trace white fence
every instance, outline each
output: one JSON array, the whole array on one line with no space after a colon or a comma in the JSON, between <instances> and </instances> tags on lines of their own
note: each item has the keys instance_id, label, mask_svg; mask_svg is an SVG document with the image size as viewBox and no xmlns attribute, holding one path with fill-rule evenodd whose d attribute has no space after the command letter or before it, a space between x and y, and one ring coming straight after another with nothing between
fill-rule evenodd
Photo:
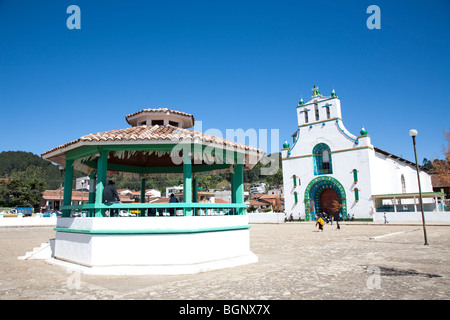
<instances>
[{"instance_id":1,"label":"white fence","mask_svg":"<svg viewBox=\"0 0 450 320\"><path fill-rule=\"evenodd\" d=\"M28 226L56 226L56 220L57 220L56 216L54 217L38 217L34 216L32 217L0 217L0 227L5 227Z\"/></svg>"},{"instance_id":2,"label":"white fence","mask_svg":"<svg viewBox=\"0 0 450 320\"><path fill-rule=\"evenodd\" d=\"M284 223L285 215L285 213L267 212L265 213L247 213L249 221L249 223Z\"/></svg>"},{"instance_id":3,"label":"white fence","mask_svg":"<svg viewBox=\"0 0 450 320\"><path fill-rule=\"evenodd\" d=\"M422 222L422 216L421 212L386 212L386 219L390 222ZM426 223L429 222L450 223L450 212L424 212L425 220ZM384 223L384 213L380 212L376 212L373 216L373 222L380 223Z\"/></svg>"}]
</instances>

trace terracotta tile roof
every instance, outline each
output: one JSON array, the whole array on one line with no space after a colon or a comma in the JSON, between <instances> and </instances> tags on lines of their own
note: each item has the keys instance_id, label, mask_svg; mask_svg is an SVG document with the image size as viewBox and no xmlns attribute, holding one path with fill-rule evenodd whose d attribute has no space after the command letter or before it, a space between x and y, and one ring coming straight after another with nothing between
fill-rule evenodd
<instances>
[{"instance_id":1,"label":"terracotta tile roof","mask_svg":"<svg viewBox=\"0 0 450 320\"><path fill-rule=\"evenodd\" d=\"M158 200L151 202L154 203L169 203L170 198L159 198ZM215 199L214 203L229 203L226 201L221 199L215 198L214 201ZM208 203L207 201L206 203Z\"/></svg>"},{"instance_id":2,"label":"terracotta tile roof","mask_svg":"<svg viewBox=\"0 0 450 320\"><path fill-rule=\"evenodd\" d=\"M64 186L63 188L59 188L55 190L44 190L42 197L42 199L47 200L59 200L63 198L64 192ZM72 202L73 200L82 201L80 200L87 201L89 198L89 192L83 191L72 190ZM125 202L127 203L135 201L131 198L123 195L119 195L121 202Z\"/></svg>"},{"instance_id":3,"label":"terracotta tile roof","mask_svg":"<svg viewBox=\"0 0 450 320\"><path fill-rule=\"evenodd\" d=\"M264 195L258 198L261 200L262 199L271 199L280 198L280 199L284 197L281 195L282 196L274 194L269 195L268 194Z\"/></svg>"},{"instance_id":4,"label":"terracotta tile roof","mask_svg":"<svg viewBox=\"0 0 450 320\"><path fill-rule=\"evenodd\" d=\"M165 113L169 112L172 114L174 114L188 117L192 119L192 123L196 122L195 121L194 116L191 114L179 111L173 110L166 108L147 108L134 113L130 114L125 117L128 123L131 124L129 121L129 118L137 115L143 113Z\"/></svg>"},{"instance_id":5,"label":"terracotta tile roof","mask_svg":"<svg viewBox=\"0 0 450 320\"><path fill-rule=\"evenodd\" d=\"M47 200L59 200L63 198L64 192L64 188L59 188L55 190L46 190L43 192L42 199ZM83 200L87 201L89 198L89 192L80 191L72 190L72 200Z\"/></svg>"},{"instance_id":6,"label":"terracotta tile roof","mask_svg":"<svg viewBox=\"0 0 450 320\"><path fill-rule=\"evenodd\" d=\"M257 148L221 138L169 125L159 125L151 126L143 125L141 126L136 126L123 129L108 131L85 135L80 138L54 148L41 154L43 158L51 153L59 150L63 152L63 150L73 145L80 144L87 144L92 143L97 144L100 142L146 142L167 142L176 143L188 140L195 141L197 138L200 142L215 144L220 146L237 148L246 151L251 151L261 155L265 155L263 151Z\"/></svg>"},{"instance_id":7,"label":"terracotta tile roof","mask_svg":"<svg viewBox=\"0 0 450 320\"><path fill-rule=\"evenodd\" d=\"M224 200L219 198L215 198L214 201L214 203L228 203L228 202Z\"/></svg>"},{"instance_id":8,"label":"terracotta tile roof","mask_svg":"<svg viewBox=\"0 0 450 320\"><path fill-rule=\"evenodd\" d=\"M267 206L268 204L269 203L262 202L255 200L249 200L249 205L256 206Z\"/></svg>"},{"instance_id":9,"label":"terracotta tile roof","mask_svg":"<svg viewBox=\"0 0 450 320\"><path fill-rule=\"evenodd\" d=\"M156 200L151 203L169 203L170 198L160 198Z\"/></svg>"}]
</instances>

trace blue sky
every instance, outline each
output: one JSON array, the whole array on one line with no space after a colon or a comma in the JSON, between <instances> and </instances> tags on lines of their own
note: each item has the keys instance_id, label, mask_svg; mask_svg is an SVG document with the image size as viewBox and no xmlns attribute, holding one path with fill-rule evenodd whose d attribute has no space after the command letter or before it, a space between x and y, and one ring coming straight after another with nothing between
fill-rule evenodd
<instances>
[{"instance_id":1,"label":"blue sky","mask_svg":"<svg viewBox=\"0 0 450 320\"><path fill-rule=\"evenodd\" d=\"M443 130L450 130L448 97L450 86L450 2L444 0L422 1L232 1L80 1L24 1L0 0L0 151L21 150L39 154L86 134L128 127L124 116L148 107L166 107L190 113L202 122L203 131L217 127L225 136L226 129L279 129L279 147L296 129L296 107L300 98L309 99L313 85L319 86L322 94L329 95L334 88L341 100L344 125L356 136L364 125L375 146L410 160L415 160L409 131L412 127L420 131L417 138L419 162L424 158L442 158ZM68 30L66 8L73 3L81 8L81 30ZM381 29L368 30L366 8L373 3L381 8Z\"/></svg>"}]
</instances>

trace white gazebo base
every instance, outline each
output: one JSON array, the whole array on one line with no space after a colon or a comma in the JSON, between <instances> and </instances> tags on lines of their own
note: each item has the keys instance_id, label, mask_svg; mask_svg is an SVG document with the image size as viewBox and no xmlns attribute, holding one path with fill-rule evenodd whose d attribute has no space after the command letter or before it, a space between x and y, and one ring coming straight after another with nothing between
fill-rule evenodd
<instances>
[{"instance_id":1,"label":"white gazebo base","mask_svg":"<svg viewBox=\"0 0 450 320\"><path fill-rule=\"evenodd\" d=\"M211 271L221 269L230 268L257 262L258 260L257 256L250 252L249 255L213 261L205 262L196 264L178 265L163 265L159 266L155 265L140 266L132 265L108 266L99 266L89 267L53 258L46 260L46 263L55 266L64 268L69 272L77 272L82 274L97 275L173 275L192 274Z\"/></svg>"},{"instance_id":2,"label":"white gazebo base","mask_svg":"<svg viewBox=\"0 0 450 320\"><path fill-rule=\"evenodd\" d=\"M257 262L258 258L250 251L250 241L248 217L244 215L231 216L170 217L106 218L59 218L57 222L54 253L52 258L47 260L48 264L64 267L69 270L87 274L124 275L151 274L189 274L237 266Z\"/></svg>"}]
</instances>

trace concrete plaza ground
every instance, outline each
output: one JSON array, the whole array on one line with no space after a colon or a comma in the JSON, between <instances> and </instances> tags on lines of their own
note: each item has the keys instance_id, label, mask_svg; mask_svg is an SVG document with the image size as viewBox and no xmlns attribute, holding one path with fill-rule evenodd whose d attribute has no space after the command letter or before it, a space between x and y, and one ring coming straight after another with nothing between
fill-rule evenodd
<instances>
[{"instance_id":1,"label":"concrete plaza ground","mask_svg":"<svg viewBox=\"0 0 450 320\"><path fill-rule=\"evenodd\" d=\"M336 231L336 225L326 225L323 232L318 232L311 221L275 224L253 224L251 228L251 249L258 257L260 262L238 267L191 275L167 276L98 276L69 273L64 269L46 264L43 260L17 260L21 256L54 236L55 232L52 227L0 227L0 299L89 299L178 299L226 299L261 299L265 300L288 299L318 300L325 299L353 300L366 299L427 299L446 300L450 298L450 225L427 225L429 246L424 246L422 226L418 224L389 225L351 222L341 223L341 229Z\"/></svg>"}]
</instances>

